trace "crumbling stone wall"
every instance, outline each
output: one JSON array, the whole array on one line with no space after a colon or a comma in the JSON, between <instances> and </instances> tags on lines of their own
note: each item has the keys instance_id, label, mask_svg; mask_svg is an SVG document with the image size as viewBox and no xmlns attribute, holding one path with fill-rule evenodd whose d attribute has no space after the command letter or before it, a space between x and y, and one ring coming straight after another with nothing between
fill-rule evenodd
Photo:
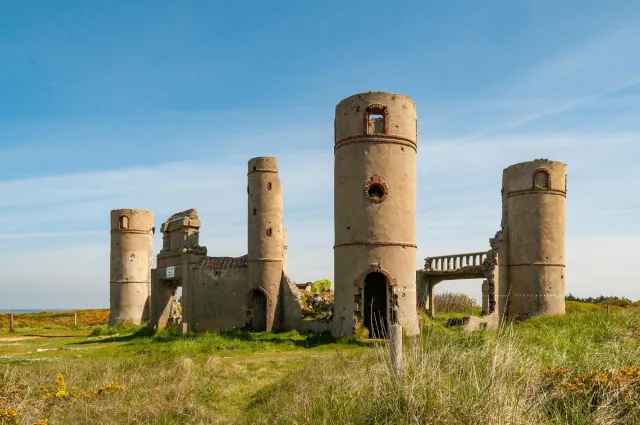
<instances>
[{"instance_id":1,"label":"crumbling stone wall","mask_svg":"<svg viewBox=\"0 0 640 425\"><path fill-rule=\"evenodd\" d=\"M194 332L240 329L246 327L247 298L250 288L248 281L248 268L247 255L240 257L204 257L199 264L193 266L191 281L195 301L192 305L190 330Z\"/></svg>"},{"instance_id":2,"label":"crumbling stone wall","mask_svg":"<svg viewBox=\"0 0 640 425\"><path fill-rule=\"evenodd\" d=\"M207 254L207 248L199 245L200 220L196 209L192 208L172 215L162 224L161 229L163 236L163 246L157 256L156 269L152 270L151 289L151 316L150 325L161 328L176 321L175 309L173 305L175 293L178 287L182 287L182 320L188 328L192 319L191 314L195 305L198 301L194 299L190 276L193 265L197 264ZM168 272L168 268L172 269L173 277Z\"/></svg>"}]
</instances>

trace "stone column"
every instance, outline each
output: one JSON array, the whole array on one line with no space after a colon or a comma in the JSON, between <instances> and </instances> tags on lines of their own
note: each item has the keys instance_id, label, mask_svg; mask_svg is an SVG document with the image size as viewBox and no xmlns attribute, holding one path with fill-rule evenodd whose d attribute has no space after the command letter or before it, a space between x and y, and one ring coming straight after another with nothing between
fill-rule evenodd
<instances>
[{"instance_id":1,"label":"stone column","mask_svg":"<svg viewBox=\"0 0 640 425\"><path fill-rule=\"evenodd\" d=\"M153 239L154 217L152 212L134 209L112 210L110 215L111 227L110 287L110 318L109 322L111 326L126 322L131 322L138 324L149 318L149 301L153 252Z\"/></svg>"},{"instance_id":2,"label":"stone column","mask_svg":"<svg viewBox=\"0 0 640 425\"><path fill-rule=\"evenodd\" d=\"M374 296L376 315L386 315L386 323L390 323L393 312L397 311L397 320L410 336L419 333L416 309L416 178L417 120L415 103L408 96L381 92L369 92L348 97L337 105L335 114L334 211L335 236L334 255L335 300L332 332L335 337L351 336L356 324L356 305L375 310L368 297ZM369 313L360 312L365 321Z\"/></svg>"},{"instance_id":3,"label":"stone column","mask_svg":"<svg viewBox=\"0 0 640 425\"><path fill-rule=\"evenodd\" d=\"M545 159L538 159L533 161L516 164L505 169L503 173L503 194L506 205L507 259L509 290L508 315L522 319L542 315L556 315L565 313L565 240L566 218L566 164Z\"/></svg>"},{"instance_id":4,"label":"stone column","mask_svg":"<svg viewBox=\"0 0 640 425\"><path fill-rule=\"evenodd\" d=\"M248 279L251 290L247 306L255 306L257 301L266 297L266 332L279 325L276 319L283 266L283 191L278 175L277 160L272 157L258 157L250 160L248 166Z\"/></svg>"}]
</instances>

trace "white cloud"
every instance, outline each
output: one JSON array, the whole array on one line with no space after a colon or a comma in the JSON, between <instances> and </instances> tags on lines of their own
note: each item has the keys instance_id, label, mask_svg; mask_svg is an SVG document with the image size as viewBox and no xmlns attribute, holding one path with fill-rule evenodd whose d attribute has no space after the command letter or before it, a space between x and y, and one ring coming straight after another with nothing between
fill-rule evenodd
<instances>
[{"instance_id":1,"label":"white cloud","mask_svg":"<svg viewBox=\"0 0 640 425\"><path fill-rule=\"evenodd\" d=\"M201 241L213 256L238 256L246 253L246 169L248 157L233 155L115 170L0 182L0 203L5 209L0 237L8 242L0 250L0 269L4 270L0 285L0 308L45 307L39 300L47 300L52 307L108 306L109 210L117 208L139 208L153 211L158 225L172 213L192 207L197 208L203 223ZM577 295L599 295L603 281L611 281L611 268L596 268L591 248L598 250L599 264L615 264L616 286L606 286L618 295L639 298L632 286L632 260L619 261L634 250L634 238L640 237L640 227L633 220L638 211L640 178L633 174L633 161L618 163L614 159L626 155L637 135L627 134L606 137L549 134L537 136L494 138L464 143L422 141L419 155L418 250L417 267L422 267L424 257L486 250L500 223L500 188L503 168L514 163L545 156L568 163L570 179L569 183L567 241L567 290ZM333 277L333 153L329 144L325 151L273 152L278 158L285 199L285 223L289 236L289 273L297 282ZM479 297L479 282L456 282L441 288L463 291L474 297ZM592 239L603 235L626 235L631 239ZM157 252L162 241L158 231L155 242ZM614 214L616 221L606 219Z\"/></svg>"}]
</instances>

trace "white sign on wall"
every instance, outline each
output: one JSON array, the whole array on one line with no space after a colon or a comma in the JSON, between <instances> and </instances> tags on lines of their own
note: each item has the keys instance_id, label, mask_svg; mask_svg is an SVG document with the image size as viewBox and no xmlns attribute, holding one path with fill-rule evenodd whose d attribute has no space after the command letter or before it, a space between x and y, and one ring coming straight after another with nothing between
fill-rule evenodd
<instances>
[{"instance_id":1,"label":"white sign on wall","mask_svg":"<svg viewBox=\"0 0 640 425\"><path fill-rule=\"evenodd\" d=\"M170 266L166 268L166 278L173 278L175 275L175 266Z\"/></svg>"}]
</instances>

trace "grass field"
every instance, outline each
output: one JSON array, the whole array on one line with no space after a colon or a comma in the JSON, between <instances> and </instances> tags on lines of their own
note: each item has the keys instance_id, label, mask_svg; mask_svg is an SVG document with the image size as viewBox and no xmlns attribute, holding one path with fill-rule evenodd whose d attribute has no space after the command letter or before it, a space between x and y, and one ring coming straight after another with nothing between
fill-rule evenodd
<instances>
[{"instance_id":1,"label":"grass field","mask_svg":"<svg viewBox=\"0 0 640 425\"><path fill-rule=\"evenodd\" d=\"M433 322L423 318L422 336L405 340L405 371L398 377L390 369L385 344L349 340L335 341L326 335L302 335L295 332L261 334L245 332L177 336L168 331L153 332L143 327L109 328L79 323L79 328L35 313L10 335L0 317L0 424L176 424L180 423L233 424L640 424L640 313L633 309L603 309L567 303L567 316L536 319L495 330L485 330L469 333L443 326L444 316ZM93 310L87 317L101 314Z\"/></svg>"}]
</instances>

